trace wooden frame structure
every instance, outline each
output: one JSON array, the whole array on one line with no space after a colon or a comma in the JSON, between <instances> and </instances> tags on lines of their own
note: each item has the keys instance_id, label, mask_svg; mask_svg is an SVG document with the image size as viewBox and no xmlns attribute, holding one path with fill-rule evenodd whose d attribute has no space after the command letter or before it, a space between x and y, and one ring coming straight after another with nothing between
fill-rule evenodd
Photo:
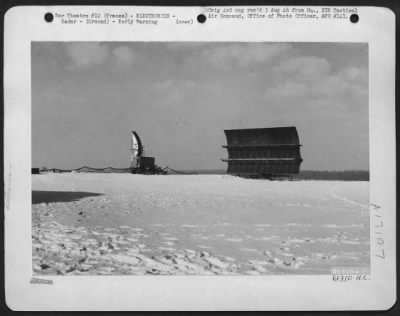
<instances>
[{"instance_id":1,"label":"wooden frame structure","mask_svg":"<svg viewBox=\"0 0 400 316\"><path fill-rule=\"evenodd\" d=\"M244 177L265 178L287 177L291 178L293 174L298 174L302 160L301 156L299 139L296 127L278 127L274 128L264 128L224 130L227 140L227 146L222 146L228 150L228 158L221 160L228 163L227 173Z\"/></svg>"}]
</instances>

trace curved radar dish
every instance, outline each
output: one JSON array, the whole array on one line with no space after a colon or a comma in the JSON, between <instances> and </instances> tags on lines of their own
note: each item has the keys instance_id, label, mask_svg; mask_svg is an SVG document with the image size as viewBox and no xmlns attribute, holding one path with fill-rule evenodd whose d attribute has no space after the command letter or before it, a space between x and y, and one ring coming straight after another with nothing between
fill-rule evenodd
<instances>
[{"instance_id":1,"label":"curved radar dish","mask_svg":"<svg viewBox=\"0 0 400 316\"><path fill-rule=\"evenodd\" d=\"M141 157L143 153L143 146L141 141L138 135L135 131L132 131L131 134L131 149L130 147L131 154L131 158Z\"/></svg>"}]
</instances>

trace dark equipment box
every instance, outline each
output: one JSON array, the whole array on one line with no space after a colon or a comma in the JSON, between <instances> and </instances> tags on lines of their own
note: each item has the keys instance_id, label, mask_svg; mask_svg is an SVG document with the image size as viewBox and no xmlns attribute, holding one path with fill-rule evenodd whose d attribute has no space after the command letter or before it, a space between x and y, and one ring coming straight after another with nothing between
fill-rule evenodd
<instances>
[{"instance_id":1,"label":"dark equipment box","mask_svg":"<svg viewBox=\"0 0 400 316\"><path fill-rule=\"evenodd\" d=\"M131 168L139 169L143 170L144 169L154 169L155 167L155 158L153 157L133 157L131 161Z\"/></svg>"}]
</instances>

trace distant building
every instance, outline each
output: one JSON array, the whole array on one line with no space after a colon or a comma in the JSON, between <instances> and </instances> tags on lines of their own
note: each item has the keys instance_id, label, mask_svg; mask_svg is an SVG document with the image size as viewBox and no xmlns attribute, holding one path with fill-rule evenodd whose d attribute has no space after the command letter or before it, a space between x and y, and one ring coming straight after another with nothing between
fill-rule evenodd
<instances>
[{"instance_id":1,"label":"distant building","mask_svg":"<svg viewBox=\"0 0 400 316\"><path fill-rule=\"evenodd\" d=\"M296 127L279 127L275 128L265 128L224 130L227 140L227 146L222 146L228 150L228 159L221 159L229 164L226 173L246 177L264 178L285 177L290 177L294 174L298 174L302 160L300 152L300 146L299 139Z\"/></svg>"}]
</instances>

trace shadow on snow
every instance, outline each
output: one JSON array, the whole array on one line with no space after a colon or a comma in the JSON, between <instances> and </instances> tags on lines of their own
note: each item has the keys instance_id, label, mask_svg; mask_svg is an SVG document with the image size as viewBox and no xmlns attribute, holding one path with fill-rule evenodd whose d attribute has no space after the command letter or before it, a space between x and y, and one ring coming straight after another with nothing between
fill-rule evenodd
<instances>
[{"instance_id":1,"label":"shadow on snow","mask_svg":"<svg viewBox=\"0 0 400 316\"><path fill-rule=\"evenodd\" d=\"M33 190L32 193L32 204L46 203L63 202L70 202L77 201L83 198L103 195L104 194L89 192L84 192L62 191L41 191Z\"/></svg>"}]
</instances>

